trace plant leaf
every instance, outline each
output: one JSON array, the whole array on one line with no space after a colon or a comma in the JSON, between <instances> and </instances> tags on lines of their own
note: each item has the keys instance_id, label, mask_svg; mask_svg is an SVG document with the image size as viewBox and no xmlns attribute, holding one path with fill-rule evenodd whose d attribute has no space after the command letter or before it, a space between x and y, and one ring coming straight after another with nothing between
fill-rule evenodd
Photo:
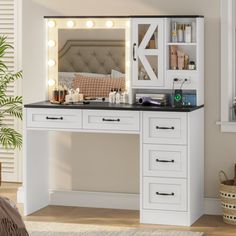
<instances>
[{"instance_id":1,"label":"plant leaf","mask_svg":"<svg viewBox=\"0 0 236 236\"><path fill-rule=\"evenodd\" d=\"M3 147L7 149L11 148L15 149L16 148L21 148L22 146L22 135L13 129L11 128L1 127L0 132L0 142L3 146Z\"/></svg>"}]
</instances>

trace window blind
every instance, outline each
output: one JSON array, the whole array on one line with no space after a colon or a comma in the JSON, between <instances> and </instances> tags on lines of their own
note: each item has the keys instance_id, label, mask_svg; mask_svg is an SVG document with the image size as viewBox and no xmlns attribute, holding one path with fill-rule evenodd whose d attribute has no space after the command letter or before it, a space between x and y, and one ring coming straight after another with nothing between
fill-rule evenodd
<instances>
[{"instance_id":1,"label":"window blind","mask_svg":"<svg viewBox=\"0 0 236 236\"><path fill-rule=\"evenodd\" d=\"M16 9L16 0L0 0L0 35L7 36L7 42L11 44L15 49L9 49L3 59L6 64L11 72L15 72L16 68L16 61L17 63L16 57L17 43L16 16L17 18ZM4 150L0 144L0 161L2 164L2 181L13 182L18 182L18 156L19 152L12 150ZM4 123L13 128L17 129L18 125L17 124L17 120L10 116L9 116L4 119ZM16 95L17 87L16 89L17 83L9 85L7 91L7 95L12 96Z\"/></svg>"}]
</instances>

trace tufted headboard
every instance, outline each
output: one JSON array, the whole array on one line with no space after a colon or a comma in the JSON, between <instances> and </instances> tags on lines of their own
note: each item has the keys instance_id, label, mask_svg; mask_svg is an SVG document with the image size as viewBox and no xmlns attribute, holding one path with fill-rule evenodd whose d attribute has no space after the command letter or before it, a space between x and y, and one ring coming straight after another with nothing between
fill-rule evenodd
<instances>
[{"instance_id":1,"label":"tufted headboard","mask_svg":"<svg viewBox=\"0 0 236 236\"><path fill-rule=\"evenodd\" d=\"M112 69L117 70L123 73L125 72L125 41L109 40L95 40L97 41L89 40L68 40L58 54L59 58L59 63L58 68L59 72L84 72L104 74L110 74Z\"/></svg>"}]
</instances>

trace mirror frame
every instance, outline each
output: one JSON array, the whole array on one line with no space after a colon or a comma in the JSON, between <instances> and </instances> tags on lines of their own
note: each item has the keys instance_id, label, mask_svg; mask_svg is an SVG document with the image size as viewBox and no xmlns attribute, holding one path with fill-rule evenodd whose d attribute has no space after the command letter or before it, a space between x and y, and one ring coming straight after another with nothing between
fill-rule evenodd
<instances>
[{"instance_id":1,"label":"mirror frame","mask_svg":"<svg viewBox=\"0 0 236 236\"><path fill-rule=\"evenodd\" d=\"M52 93L53 88L55 84L58 84L58 29L86 29L90 30L95 29L125 29L125 72L126 90L130 95L131 91L131 45L131 18L79 18L81 17L75 18L70 18L64 17L66 18L45 18L46 28L46 45L47 50L46 54L47 70L46 76L48 95L48 99L50 100Z\"/></svg>"}]
</instances>

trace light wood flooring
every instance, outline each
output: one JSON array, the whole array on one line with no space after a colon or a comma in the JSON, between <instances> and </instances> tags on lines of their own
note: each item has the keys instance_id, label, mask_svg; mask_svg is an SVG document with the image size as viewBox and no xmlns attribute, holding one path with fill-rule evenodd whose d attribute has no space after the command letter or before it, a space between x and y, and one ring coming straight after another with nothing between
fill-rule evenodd
<instances>
[{"instance_id":1,"label":"light wood flooring","mask_svg":"<svg viewBox=\"0 0 236 236\"><path fill-rule=\"evenodd\" d=\"M205 215L198 220L195 224L190 227L177 227L173 226L151 225L143 225L139 223L139 211L105 209L91 208L69 207L53 206L49 206L27 217L23 217L25 221L38 221L57 222L70 223L89 224L132 227L152 228L174 230L187 230L205 232L205 235L212 236L236 236L236 226L228 225L223 222L221 216L215 216ZM3 183L0 189L0 195L7 197L11 199L16 202L16 192L19 185L15 184ZM21 213L23 209L23 205L17 205Z\"/></svg>"}]
</instances>

